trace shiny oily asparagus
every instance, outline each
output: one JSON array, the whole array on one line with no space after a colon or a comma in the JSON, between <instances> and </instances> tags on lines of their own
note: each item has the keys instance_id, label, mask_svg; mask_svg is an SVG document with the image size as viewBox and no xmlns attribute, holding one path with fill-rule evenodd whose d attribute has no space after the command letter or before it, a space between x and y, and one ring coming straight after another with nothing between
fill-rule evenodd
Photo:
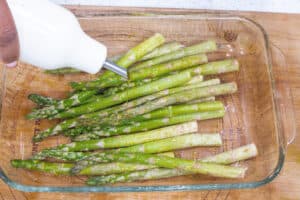
<instances>
[{"instance_id":1,"label":"shiny oily asparagus","mask_svg":"<svg viewBox=\"0 0 300 200\"><path fill-rule=\"evenodd\" d=\"M147 169L151 169L157 167L154 165L145 165L141 164L129 163L114 162L112 163L103 163L87 167L80 171L78 175L89 175L87 176L96 175L105 175L117 173L121 173L134 171ZM37 160L20 160L16 159L11 161L11 164L13 167L26 169L31 170L44 172L53 174L58 175L72 175L70 172L74 165L73 163L56 163ZM159 154L161 155L170 157L174 157L174 153L172 152L166 152L168 153Z\"/></svg>"},{"instance_id":2,"label":"shiny oily asparagus","mask_svg":"<svg viewBox=\"0 0 300 200\"><path fill-rule=\"evenodd\" d=\"M83 121L83 124L85 124L86 120L91 121L89 120L96 121L95 123L98 124L100 119L104 117L106 117L112 114L113 113L117 113L137 106L152 100L168 95L177 93L185 90L212 85L216 85L220 83L220 79L210 79L212 80L204 81L201 83L173 88L161 91L150 95L135 99L131 101L109 108L95 112L82 115L79 117L73 119L69 119L62 122L53 127L41 132L35 136L34 135L33 141L36 142L40 141L47 137L54 135L56 135L61 132L73 127L81 125L80 121Z\"/></svg>"},{"instance_id":3,"label":"shiny oily asparagus","mask_svg":"<svg viewBox=\"0 0 300 200\"><path fill-rule=\"evenodd\" d=\"M111 184L119 182L129 182L143 180L159 179L163 178L167 178L184 175L189 175L194 173L187 172L182 170L174 169L170 169L157 168L153 169L138 171L128 173L114 174L106 176L92 177L87 180L86 184L91 185L98 185ZM200 160L202 162L212 162L220 164L230 164L235 162L244 160L255 157L257 154L257 150L255 144L251 144L247 145L225 152L218 154L214 156L210 156Z\"/></svg>"}]
</instances>

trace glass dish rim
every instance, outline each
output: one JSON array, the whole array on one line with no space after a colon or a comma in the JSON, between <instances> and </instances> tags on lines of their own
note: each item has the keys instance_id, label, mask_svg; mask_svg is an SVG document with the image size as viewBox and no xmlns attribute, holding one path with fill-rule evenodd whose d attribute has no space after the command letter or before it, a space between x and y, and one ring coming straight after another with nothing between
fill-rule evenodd
<instances>
[{"instance_id":1,"label":"glass dish rim","mask_svg":"<svg viewBox=\"0 0 300 200\"><path fill-rule=\"evenodd\" d=\"M233 19L247 22L255 26L260 31L264 38L264 44L267 55L267 60L271 82L272 94L272 100L275 110L274 117L275 115L275 121L279 152L279 157L275 168L268 176L261 180L257 181L241 183L194 184L192 185L170 185L148 186L116 186L118 187L110 186L80 186L72 187L74 186L63 187L41 186L34 186L21 184L13 181L6 175L0 165L0 177L6 184L15 189L26 192L141 192L164 191L177 191L200 190L213 190L236 189L240 189L255 188L269 183L277 177L282 169L285 158L285 152L286 148L285 144L285 140L280 119L280 114L278 111L278 107L275 100L275 90L276 92L275 84L272 72L272 65L268 35L262 26L253 20L243 16L234 15L226 13L220 13L214 14L210 13L190 14L157 14L149 12L143 15L123 15L121 14L117 17L123 16L135 18L149 18L153 17L158 18L165 18L196 17L196 19ZM113 15L108 17L114 17Z\"/></svg>"}]
</instances>

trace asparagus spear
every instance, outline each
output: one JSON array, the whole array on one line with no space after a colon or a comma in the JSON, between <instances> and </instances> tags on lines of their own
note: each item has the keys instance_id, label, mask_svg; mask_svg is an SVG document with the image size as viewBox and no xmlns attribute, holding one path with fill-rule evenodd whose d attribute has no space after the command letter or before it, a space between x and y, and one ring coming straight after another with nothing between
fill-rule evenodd
<instances>
[{"instance_id":1,"label":"asparagus spear","mask_svg":"<svg viewBox=\"0 0 300 200\"><path fill-rule=\"evenodd\" d=\"M246 170L245 168L227 166L223 165L202 162L177 158L172 158L168 157L149 154L139 153L101 153L100 159L103 157L108 160L115 162L124 162L145 164L154 165L165 168L176 169L183 170L187 172L205 174L217 177L232 178L243 178ZM86 165L90 160L83 160L76 163L74 167L72 168L71 172L75 174L79 172L83 168L81 167ZM98 156L97 158L93 158L92 162L98 162Z\"/></svg>"},{"instance_id":2,"label":"asparagus spear","mask_svg":"<svg viewBox=\"0 0 300 200\"><path fill-rule=\"evenodd\" d=\"M88 179L87 184L90 185L97 185L110 184L118 182L129 182L141 180L146 180L166 178L184 175L189 175L194 173L187 172L182 170L174 169L168 169L158 168L156 169L152 169L140 171L126 173L118 174L114 174L106 176L92 177ZM254 144L250 144L245 146L226 152L205 158L200 160L202 162L207 162L205 161L214 162L220 164L229 164L233 163L237 161L245 160L256 156L257 154L256 146ZM227 159L229 154L231 159Z\"/></svg>"},{"instance_id":3,"label":"asparagus spear","mask_svg":"<svg viewBox=\"0 0 300 200\"><path fill-rule=\"evenodd\" d=\"M230 164L239 161L248 159L254 157L258 154L256 146L254 143L250 143L252 144L245 145L226 152L221 153L214 156L209 156L200 160L203 162L215 163Z\"/></svg>"},{"instance_id":4,"label":"asparagus spear","mask_svg":"<svg viewBox=\"0 0 300 200\"><path fill-rule=\"evenodd\" d=\"M106 138L98 140L92 140L76 142L60 145L54 148L55 149L65 151L88 151L100 149L114 148L130 146L160 139L172 137L189 133L196 132L198 128L196 120L191 122L189 122L177 125L166 127L159 129L154 130L135 134L131 135L126 135L114 137Z\"/></svg>"},{"instance_id":5,"label":"asparagus spear","mask_svg":"<svg viewBox=\"0 0 300 200\"><path fill-rule=\"evenodd\" d=\"M73 163L58 163L48 162L37 160L22 160L16 159L11 161L11 164L13 167L26 169L31 170L39 171L49 173L57 175L71 175L71 173L70 172L74 165ZM138 170L149 169L156 167L157 166L152 165L148 165L129 163L125 163L116 162L112 163L103 163L91 166L89 166L85 168L79 172L79 175L103 175L126 172L134 171ZM175 157L174 153L172 152L165 152L167 153L158 154L160 155L170 157Z\"/></svg>"},{"instance_id":6,"label":"asparagus spear","mask_svg":"<svg viewBox=\"0 0 300 200\"><path fill-rule=\"evenodd\" d=\"M39 106L47 106L56 105L58 102L59 101L50 97L43 96L38 94L30 94L29 96L28 94L28 99L29 99L35 103Z\"/></svg>"},{"instance_id":7,"label":"asparagus spear","mask_svg":"<svg viewBox=\"0 0 300 200\"><path fill-rule=\"evenodd\" d=\"M70 170L74 167L74 164L70 163L58 163L44 162L37 160L21 160L15 159L17 160L12 160L11 163L12 166L18 168L22 168L32 170L34 170L46 172L58 175L66 175L70 174Z\"/></svg>"},{"instance_id":8,"label":"asparagus spear","mask_svg":"<svg viewBox=\"0 0 300 200\"><path fill-rule=\"evenodd\" d=\"M181 44L176 42L169 42L171 43L164 44L158 47L151 52L144 56L140 61L143 61L151 59L157 57L173 52L180 49L184 47L185 46Z\"/></svg>"},{"instance_id":9,"label":"asparagus spear","mask_svg":"<svg viewBox=\"0 0 300 200\"><path fill-rule=\"evenodd\" d=\"M131 49L116 62L116 64L125 68L129 68L128 67L136 62L144 56L149 53L157 47L164 43L165 39L161 34L157 33L156 34L139 44ZM95 85L99 86L96 88L103 88L115 86L121 82L123 82L123 79L119 76L115 75L114 73L110 71L106 71L96 80L92 81L75 83L75 82L71 83L71 86L76 90L80 90L91 87L91 86Z\"/></svg>"},{"instance_id":10,"label":"asparagus spear","mask_svg":"<svg viewBox=\"0 0 300 200\"><path fill-rule=\"evenodd\" d=\"M175 104L188 102L192 100L207 97L220 95L229 94L236 92L237 88L236 83L232 82L233 83L229 83L204 87L195 88L187 91L186 90L168 96L164 96L141 105L124 111L121 113L112 114L105 118L100 119L96 119L96 124L109 124L113 122L118 122L121 120L139 115L150 112L157 109L170 105Z\"/></svg>"},{"instance_id":11,"label":"asparagus spear","mask_svg":"<svg viewBox=\"0 0 300 200\"><path fill-rule=\"evenodd\" d=\"M86 140L97 139L103 136L108 137L106 136L111 136L124 134L133 133L140 131L145 131L170 125L172 125L189 121L196 120L203 120L210 119L219 118L224 116L224 110L219 110L215 111L203 112L198 113L194 113L167 118L157 119L140 122L130 125L110 127L106 127L97 129L96 128L92 131L76 136L74 140L77 141L82 141Z\"/></svg>"},{"instance_id":12,"label":"asparagus spear","mask_svg":"<svg viewBox=\"0 0 300 200\"><path fill-rule=\"evenodd\" d=\"M222 145L222 141L220 135L217 133L204 134L194 133L195 134L190 134L178 136L176 136L169 138L163 139L133 146L118 149L118 150L115 151L121 152L152 153L157 153L188 148L200 146L218 146Z\"/></svg>"},{"instance_id":13,"label":"asparagus spear","mask_svg":"<svg viewBox=\"0 0 300 200\"><path fill-rule=\"evenodd\" d=\"M175 60L168 62L160 64L155 65L150 68L144 68L140 70L131 71L129 74L129 77L131 81L140 80L147 78L151 78L161 76L175 71L184 69L201 64L207 62L207 56L204 54L197 54L199 55L194 55Z\"/></svg>"},{"instance_id":14,"label":"asparagus spear","mask_svg":"<svg viewBox=\"0 0 300 200\"><path fill-rule=\"evenodd\" d=\"M143 170L148 169L152 169L157 167L154 165L149 165L133 163L126 163L118 162L114 162L112 163L103 163L95 165L89 166L81 170L78 175L103 175L108 174L121 173L135 171ZM173 152L169 152L166 154L158 154L170 157L174 157L174 153Z\"/></svg>"},{"instance_id":15,"label":"asparagus spear","mask_svg":"<svg viewBox=\"0 0 300 200\"><path fill-rule=\"evenodd\" d=\"M168 138L145 143L118 149L110 150L113 152L118 152L139 153L159 153L163 152L176 150L193 147L200 146L218 146L222 144L222 141L220 135L211 133L209 134L191 134L180 136L176 136ZM37 154L34 158L37 159L43 159L46 157L50 157L63 160L74 161L78 161L84 159L91 159L98 156L102 153L78 152L66 152L62 150L52 149L47 149ZM229 161L227 154L232 155L235 153L228 153L225 155L218 156L221 158L212 158L217 163L226 162L221 160L223 157ZM235 157L242 158L241 153ZM247 156L249 156L249 152L243 153Z\"/></svg>"},{"instance_id":16,"label":"asparagus spear","mask_svg":"<svg viewBox=\"0 0 300 200\"><path fill-rule=\"evenodd\" d=\"M107 97L102 97L98 98L92 103L87 104L79 106L57 114L53 118L68 118L73 117L90 112L99 110L118 104L122 103L135 98L151 94L159 91L177 86L183 84L187 82L191 79L191 73L187 72L172 75L153 81L148 84L135 87L123 91Z\"/></svg>"},{"instance_id":17,"label":"asparagus spear","mask_svg":"<svg viewBox=\"0 0 300 200\"><path fill-rule=\"evenodd\" d=\"M225 60L212 62L207 63L196 67L185 70L185 71L190 72L194 75L212 75L237 71L239 70L239 62L235 59L229 59Z\"/></svg>"},{"instance_id":18,"label":"asparagus spear","mask_svg":"<svg viewBox=\"0 0 300 200\"><path fill-rule=\"evenodd\" d=\"M152 112L141 115L121 121L121 123L127 124L130 123L138 122L147 120L151 119L155 119L167 117L171 117L190 113L201 112L219 110L224 109L224 106L222 102L218 101L212 101L210 102L205 102L194 104L182 104L170 106L152 111Z\"/></svg>"},{"instance_id":19,"label":"asparagus spear","mask_svg":"<svg viewBox=\"0 0 300 200\"><path fill-rule=\"evenodd\" d=\"M173 94L187 90L189 90L195 88L207 86L212 85L216 85L220 83L220 79L212 79L210 80L201 82L201 83L174 88L169 89L158 92L147 96L132 100L133 101L126 102L120 105L114 106L115 107L105 109L97 112L85 114L77 118L71 119L66 120L62 122L55 126L45 130L34 136L33 141L36 142L40 141L45 138L54 135L56 135L61 132L73 127L78 126L83 123L84 124L88 121L93 121L97 124L99 123L99 119L106 117L112 114L112 113L116 113L121 112L130 108L132 108L142 104L164 96Z\"/></svg>"},{"instance_id":20,"label":"asparagus spear","mask_svg":"<svg viewBox=\"0 0 300 200\"><path fill-rule=\"evenodd\" d=\"M192 104L205 102L214 101L216 100L214 96L210 96L212 97L201 98L197 99L187 102L188 104Z\"/></svg>"},{"instance_id":21,"label":"asparagus spear","mask_svg":"<svg viewBox=\"0 0 300 200\"><path fill-rule=\"evenodd\" d=\"M179 59L184 57L193 55L203 53L214 51L217 49L216 43L213 41L204 41L206 42L201 43L172 52L168 54L163 55L147 61L141 63L131 67L130 70L130 72L136 71L141 69L145 69L148 67L162 63L167 62L171 60Z\"/></svg>"},{"instance_id":22,"label":"asparagus spear","mask_svg":"<svg viewBox=\"0 0 300 200\"><path fill-rule=\"evenodd\" d=\"M85 91L75 94L68 98L57 102L55 105L53 105L39 109L33 111L27 115L27 119L43 119L48 118L54 115L59 113L61 111L66 110L66 109L79 104L90 98L92 96L98 92L97 90L88 90L90 91Z\"/></svg>"}]
</instances>

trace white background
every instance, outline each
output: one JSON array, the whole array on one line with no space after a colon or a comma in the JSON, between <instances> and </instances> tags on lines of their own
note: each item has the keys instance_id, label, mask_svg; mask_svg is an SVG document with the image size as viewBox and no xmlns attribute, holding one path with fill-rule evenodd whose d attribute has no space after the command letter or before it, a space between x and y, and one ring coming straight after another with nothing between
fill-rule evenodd
<instances>
[{"instance_id":1,"label":"white background","mask_svg":"<svg viewBox=\"0 0 300 200\"><path fill-rule=\"evenodd\" d=\"M300 13L300 0L51 0L54 2L62 4L87 5L112 6L123 6L146 7L183 8L205 9L224 10L232 10L255 11L273 12L290 13Z\"/></svg>"}]
</instances>

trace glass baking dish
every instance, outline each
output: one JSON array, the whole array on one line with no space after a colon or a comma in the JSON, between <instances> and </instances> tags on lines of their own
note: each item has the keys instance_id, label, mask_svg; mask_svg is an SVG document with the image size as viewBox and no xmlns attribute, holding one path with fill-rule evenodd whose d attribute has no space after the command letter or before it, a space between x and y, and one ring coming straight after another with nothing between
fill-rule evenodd
<instances>
[{"instance_id":1,"label":"glass baking dish","mask_svg":"<svg viewBox=\"0 0 300 200\"><path fill-rule=\"evenodd\" d=\"M229 96L218 98L226 104L226 114L224 118L199 122L200 132L220 132L224 143L220 148L195 148L177 151L176 155L184 158L195 159L214 154L253 142L257 145L259 154L256 158L237 163L236 165L249 167L245 179L230 179L216 178L200 175L186 176L157 180L118 184L100 187L89 187L84 185L85 177L54 176L37 172L31 172L11 167L10 160L16 158L29 158L35 151L67 141L62 137L54 137L38 144L32 144L31 139L35 133L48 127L55 122L43 121L28 121L23 117L35 106L26 98L29 93L39 93L59 98L64 96L70 89L68 85L69 81L92 78L92 75L75 75L53 76L44 74L41 70L28 65L22 64L14 70L1 67L1 110L0 161L1 169L0 176L7 184L19 190L37 192L103 192L201 190L245 188L253 188L268 183L278 175L284 163L287 142L295 133L294 118L291 106L291 99L287 85L281 81L279 75L285 72L285 60L279 50L270 46L266 32L260 25L246 18L224 14L162 15L153 14L133 15L126 13L118 13L105 15L94 10L86 16L79 15L81 26L88 34L107 45L111 55L117 55L140 41L156 32L162 33L170 41L175 40L187 45L196 43L203 40L212 39L216 40L219 46L219 52L209 55L210 60L231 57L237 58L240 63L240 72L220 76L222 81L237 81L239 89L237 93Z\"/></svg>"}]
</instances>

